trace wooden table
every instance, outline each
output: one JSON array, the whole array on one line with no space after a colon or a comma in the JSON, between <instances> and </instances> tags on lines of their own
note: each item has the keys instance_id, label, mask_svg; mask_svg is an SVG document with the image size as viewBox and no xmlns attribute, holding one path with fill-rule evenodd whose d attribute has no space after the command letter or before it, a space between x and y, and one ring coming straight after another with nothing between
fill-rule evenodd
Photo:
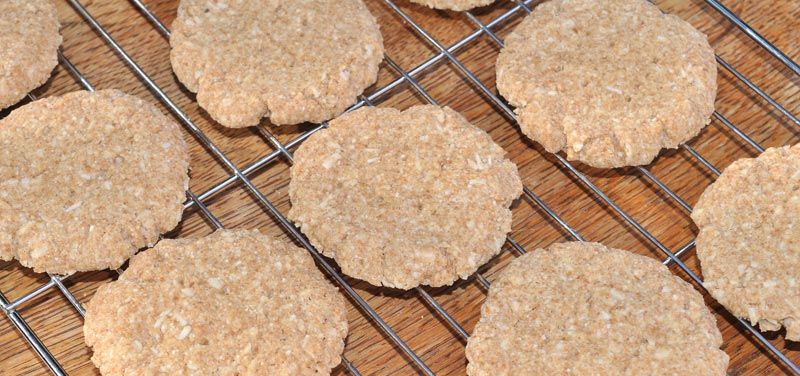
<instances>
[{"instance_id":1,"label":"wooden table","mask_svg":"<svg viewBox=\"0 0 800 376\"><path fill-rule=\"evenodd\" d=\"M490 133L519 167L524 183L585 238L664 260L664 254L535 143L526 140L515 125L452 64L443 58L414 77L442 105L450 106ZM194 96L177 83L170 69L168 42L128 0L82 0L85 6L121 45L235 164L242 169L275 150L256 128L233 130L216 125L195 103ZM436 374L460 375L465 373L464 342L418 293L375 288L356 280L348 279L358 292ZM678 15L709 35L717 53L792 112L798 113L800 79L701 0L671 0L657 2L664 11ZM599 170L577 165L587 177L671 251L691 242L697 231L686 211L637 169ZM158 100L65 0L57 0L64 39L63 52L96 88L117 88L159 104ZM52 289L20 307L19 312L69 374L99 374L89 360L91 352L84 344L81 332L82 319L57 290ZM728 72L720 68L717 110L763 147L793 144L800 138L800 126L792 123ZM352 303L348 314L350 329L345 355L364 374L416 374L420 370ZM793 1L727 0L726 5L795 60L800 60L800 3ZM724 349L731 357L730 374L771 374L788 372L711 298L706 298L725 340ZM256 228L274 236L287 237L278 222L237 182L203 201L226 227ZM369 1L368 6L380 23L388 55L407 71L438 53L381 0ZM665 151L648 169L691 206L705 188L715 176L685 149ZM515 204L512 238L529 251L570 238L535 202L525 197ZM716 119L690 145L718 169L739 158L756 156L756 151ZM486 292L474 278L451 287L426 290L470 333L476 324ZM447 47L476 30L475 24L463 14L434 11L402 1L397 5ZM49 374L45 366L6 319L0 321L0 374ZM284 213L289 207L287 191L289 162L280 156L249 175L256 187ZM199 195L229 177L229 172L187 132L186 138L191 144L191 191ZM489 89L494 90L494 63L499 47L483 34L454 53ZM0 268L0 290L13 301L48 281L48 276L34 273L15 262L3 262ZM89 301L97 287L115 278L111 271L72 275L65 283L81 303ZM404 108L425 102L406 82L375 99L376 105ZM189 209L171 237L208 235L213 229L197 209ZM61 65L51 80L34 93L42 98L82 89ZM167 26L175 18L178 1L143 0ZM285 144L314 126L305 125L274 128L265 121L261 125ZM508 243L504 252L480 270L491 281L515 255ZM515 6L507 0L474 12L477 19L486 23ZM800 362L800 347L784 343L782 334L770 333L765 336L796 363ZM401 76L384 62L378 81L368 94ZM523 16L521 10L493 29L503 38ZM700 271L692 248L682 258L696 273ZM333 373L345 374L343 365ZM687 276L673 266L676 275Z\"/></svg>"}]
</instances>

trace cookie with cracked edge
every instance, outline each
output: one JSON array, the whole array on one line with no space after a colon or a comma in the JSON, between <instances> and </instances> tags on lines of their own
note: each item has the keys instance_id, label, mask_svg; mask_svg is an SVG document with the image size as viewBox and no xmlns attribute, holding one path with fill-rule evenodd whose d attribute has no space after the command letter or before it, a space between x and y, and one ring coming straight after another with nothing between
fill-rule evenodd
<instances>
[{"instance_id":1,"label":"cookie with cracked edge","mask_svg":"<svg viewBox=\"0 0 800 376\"><path fill-rule=\"evenodd\" d=\"M720 349L722 338L715 320L698 292L656 260L629 252L606 247L598 243L568 242L533 251L512 261L492 284L481 312L481 317L467 344L466 355L469 362L467 372L470 376L584 374L632 375L672 375L677 374L724 375L729 361L727 354Z\"/></svg>"},{"instance_id":2,"label":"cookie with cracked edge","mask_svg":"<svg viewBox=\"0 0 800 376\"><path fill-rule=\"evenodd\" d=\"M758 157L737 160L725 169L720 177L704 191L694 209L692 217L699 230L696 240L696 248L706 287L712 296L735 315L746 319L764 331L773 331L786 327L786 340L800 341L800 287L797 272L800 266L800 147L796 145L768 149Z\"/></svg>"},{"instance_id":3,"label":"cookie with cracked edge","mask_svg":"<svg viewBox=\"0 0 800 376\"><path fill-rule=\"evenodd\" d=\"M0 122L0 260L14 259L36 271L60 274L119 267L140 248L153 245L161 234L174 228L181 219L188 181L188 149L178 125L149 103L116 90L102 90L94 92L81 91L34 101L15 110Z\"/></svg>"},{"instance_id":4,"label":"cookie with cracked edge","mask_svg":"<svg viewBox=\"0 0 800 376\"><path fill-rule=\"evenodd\" d=\"M511 227L512 214L509 206L523 191L516 167L488 134L451 109L428 105L412 107L404 111L388 108L361 108L331 121L329 128L316 132L298 148L291 171L289 194L292 205L289 216L323 254L335 258L344 273L375 285L406 289L421 285L444 286L471 275L483 264L499 252Z\"/></svg>"},{"instance_id":5,"label":"cookie with cracked edge","mask_svg":"<svg viewBox=\"0 0 800 376\"><path fill-rule=\"evenodd\" d=\"M266 236L255 230L221 230L202 238L166 240L132 258L129 267L118 280L100 287L87 306L84 328L85 341L94 349L93 362L104 376L166 374L225 375L326 375L340 362L348 327L344 299L320 272L307 252L284 241Z\"/></svg>"},{"instance_id":6,"label":"cookie with cracked edge","mask_svg":"<svg viewBox=\"0 0 800 376\"><path fill-rule=\"evenodd\" d=\"M552 0L537 6L506 39L506 45L499 55L496 66L498 91L514 106L522 132L552 153L564 151L568 159L580 161L594 167L609 168L649 164L664 148L675 148L697 135L710 121L717 89L715 56L706 36L676 16L664 14L654 5L644 0Z\"/></svg>"},{"instance_id":7,"label":"cookie with cracked edge","mask_svg":"<svg viewBox=\"0 0 800 376\"><path fill-rule=\"evenodd\" d=\"M224 2L209 0L181 0L170 40L172 67L178 79L191 91L197 93L197 101L214 119L224 126L237 128L257 125L263 117L269 117L272 124L278 125L325 121L343 112L365 89L376 81L379 65L383 58L383 40L375 19L361 0L246 0L234 2Z\"/></svg>"},{"instance_id":8,"label":"cookie with cracked edge","mask_svg":"<svg viewBox=\"0 0 800 376\"><path fill-rule=\"evenodd\" d=\"M31 91L45 83L57 64L57 51L62 42L62 38L59 32L60 25L55 6L51 0L5 0L0 2L0 39L0 109L6 108L20 101Z\"/></svg>"}]
</instances>

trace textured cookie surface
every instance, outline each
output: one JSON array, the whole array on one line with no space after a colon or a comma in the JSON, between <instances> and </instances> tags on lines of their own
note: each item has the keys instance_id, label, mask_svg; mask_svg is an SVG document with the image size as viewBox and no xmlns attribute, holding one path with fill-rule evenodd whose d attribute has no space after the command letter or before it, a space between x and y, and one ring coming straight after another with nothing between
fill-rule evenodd
<instances>
[{"instance_id":1,"label":"textured cookie surface","mask_svg":"<svg viewBox=\"0 0 800 376\"><path fill-rule=\"evenodd\" d=\"M94 350L93 361L105 376L122 375L327 375L340 361L347 329L344 300L335 288L327 282L306 251L253 230L221 230L205 238L166 240L132 258L129 267L118 280L100 287L88 305L84 328L85 340Z\"/></svg>"},{"instance_id":2,"label":"textured cookie surface","mask_svg":"<svg viewBox=\"0 0 800 376\"><path fill-rule=\"evenodd\" d=\"M495 375L669 375L682 374L705 375L725 375L729 357L720 349L722 338L714 319L697 291L655 260L629 252L605 247L601 244L572 242L553 245L545 249L540 249L513 260L492 285L481 312L481 317L467 345L468 374L472 376Z\"/></svg>"},{"instance_id":3,"label":"textured cookie surface","mask_svg":"<svg viewBox=\"0 0 800 376\"><path fill-rule=\"evenodd\" d=\"M0 121L0 259L16 259L35 270L61 274L118 267L140 248L155 243L159 235L175 227L181 218L188 180L188 152L179 127L147 102L115 90L106 90L92 93L82 91L36 101L19 108Z\"/></svg>"},{"instance_id":4,"label":"textured cookie surface","mask_svg":"<svg viewBox=\"0 0 800 376\"><path fill-rule=\"evenodd\" d=\"M57 51L62 41L59 31L59 23L55 6L51 0L2 0L0 4L0 70L0 109L6 108L19 101L28 93L45 82L50 76L53 69L57 64Z\"/></svg>"},{"instance_id":5,"label":"textured cookie surface","mask_svg":"<svg viewBox=\"0 0 800 376\"><path fill-rule=\"evenodd\" d=\"M328 129L317 132L301 145L295 155L289 190L292 207L289 215L322 253L335 258L344 273L373 284L406 289L421 285L442 286L468 276L498 252L511 226L510 204L521 194L522 188L516 167L486 133L473 125L452 109L433 106L417 106L404 111L385 108L362 108L333 120Z\"/></svg>"},{"instance_id":6,"label":"textured cookie surface","mask_svg":"<svg viewBox=\"0 0 800 376\"><path fill-rule=\"evenodd\" d=\"M605 168L647 164L664 148L673 148L695 136L706 125L713 110L717 87L715 58L706 36L675 16L662 14L657 7L644 0L552 0L539 5L507 38L497 62L497 84L499 92L515 107L522 132L551 152L565 151L568 159L581 161L591 166Z\"/></svg>"},{"instance_id":7,"label":"textured cookie surface","mask_svg":"<svg viewBox=\"0 0 800 376\"><path fill-rule=\"evenodd\" d=\"M714 298L737 316L745 318L765 331L779 330L782 326L786 327L786 339L800 341L800 257L800 156L800 146L771 148L757 158L741 159L731 164L723 173L701 196L691 217L699 229L696 245L706 287Z\"/></svg>"},{"instance_id":8,"label":"textured cookie surface","mask_svg":"<svg viewBox=\"0 0 800 376\"><path fill-rule=\"evenodd\" d=\"M275 125L325 121L341 113L367 87L375 82L383 53L382 36L375 20L361 0L243 0L239 1L181 0L170 41L172 67L179 80L190 90L197 93L197 101L216 120L227 127L242 127L256 125L266 115Z\"/></svg>"},{"instance_id":9,"label":"textured cookie surface","mask_svg":"<svg viewBox=\"0 0 800 376\"><path fill-rule=\"evenodd\" d=\"M431 8L458 11L465 11L474 8L491 4L496 0L411 0L411 2L427 6Z\"/></svg>"}]
</instances>

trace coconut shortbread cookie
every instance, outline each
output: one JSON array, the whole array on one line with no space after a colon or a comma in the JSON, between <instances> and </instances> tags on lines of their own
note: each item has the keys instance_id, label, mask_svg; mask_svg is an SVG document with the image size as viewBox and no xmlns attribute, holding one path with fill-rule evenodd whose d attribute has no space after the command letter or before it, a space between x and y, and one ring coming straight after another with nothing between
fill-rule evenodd
<instances>
[{"instance_id":1,"label":"coconut shortbread cookie","mask_svg":"<svg viewBox=\"0 0 800 376\"><path fill-rule=\"evenodd\" d=\"M376 81L379 65L383 57L383 41L377 23L361 0L245 0L239 1L181 0L170 40L172 67L179 80L190 90L197 93L197 102L216 120L227 127L243 127L257 125L264 116L276 125L325 121L339 114L352 104L363 90Z\"/></svg>"},{"instance_id":2,"label":"coconut shortbread cookie","mask_svg":"<svg viewBox=\"0 0 800 376\"><path fill-rule=\"evenodd\" d=\"M705 35L675 16L663 14L657 7L644 0L552 0L539 5L507 38L497 62L497 86L500 93L515 107L522 132L552 153L564 150L569 160L578 160L595 167L607 168L647 164L653 160L662 148L674 148L695 136L709 121L713 111L717 85L715 55Z\"/></svg>"},{"instance_id":3,"label":"coconut shortbread cookie","mask_svg":"<svg viewBox=\"0 0 800 376\"><path fill-rule=\"evenodd\" d=\"M59 33L60 26L55 7L51 0L2 0L0 4L0 70L0 110L16 103L32 90L42 85L50 76L52 71L57 64L57 51L63 39Z\"/></svg>"},{"instance_id":4,"label":"coconut shortbread cookie","mask_svg":"<svg viewBox=\"0 0 800 376\"><path fill-rule=\"evenodd\" d=\"M492 375L555 375L559 374L652 375L692 374L697 375L725 375L729 357L721 349L722 337L700 294L656 260L596 243L569 242L550 246L522 256L512 261L492 285L481 312L481 317L467 345L466 356L469 362L467 372L471 376Z\"/></svg>"},{"instance_id":5,"label":"coconut shortbread cookie","mask_svg":"<svg viewBox=\"0 0 800 376\"><path fill-rule=\"evenodd\" d=\"M93 362L105 376L170 374L185 375L325 375L340 362L348 327L344 298L328 283L306 251L255 231L237 230L222 230L204 238L161 241L156 247L133 257L128 268L117 281L101 286L87 306L84 330L85 340L94 350Z\"/></svg>"},{"instance_id":6,"label":"coconut shortbread cookie","mask_svg":"<svg viewBox=\"0 0 800 376\"><path fill-rule=\"evenodd\" d=\"M442 286L468 276L499 252L511 225L510 205L523 191L515 165L505 157L505 152L482 130L469 123L464 117L447 107L416 106L404 111L387 108L361 108L331 121L329 127L314 134L298 148L291 174L289 193L292 205L289 215L322 253L335 258L344 273L372 284L405 289L421 285Z\"/></svg>"},{"instance_id":7,"label":"coconut shortbread cookie","mask_svg":"<svg viewBox=\"0 0 800 376\"><path fill-rule=\"evenodd\" d=\"M161 233L173 229L181 219L188 180L188 151L179 127L151 104L116 90L105 90L92 93L83 91L36 101L19 108L0 121L0 260L14 259L38 272L65 273L119 267L140 248L154 244Z\"/></svg>"},{"instance_id":8,"label":"coconut shortbread cookie","mask_svg":"<svg viewBox=\"0 0 800 376\"><path fill-rule=\"evenodd\" d=\"M427 7L435 9L440 9L458 11L464 11L479 7L488 5L494 2L496 0L411 0L411 2L427 6Z\"/></svg>"},{"instance_id":9,"label":"coconut shortbread cookie","mask_svg":"<svg viewBox=\"0 0 800 376\"><path fill-rule=\"evenodd\" d=\"M706 189L695 207L692 217L699 230L696 240L697 255L701 263L705 286L712 296L736 316L745 318L765 331L779 330L782 326L786 327L786 339L800 342L800 281L798 275L800 268L800 160L800 145L789 147L771 148L756 158L741 159L732 163L713 184Z\"/></svg>"}]
</instances>

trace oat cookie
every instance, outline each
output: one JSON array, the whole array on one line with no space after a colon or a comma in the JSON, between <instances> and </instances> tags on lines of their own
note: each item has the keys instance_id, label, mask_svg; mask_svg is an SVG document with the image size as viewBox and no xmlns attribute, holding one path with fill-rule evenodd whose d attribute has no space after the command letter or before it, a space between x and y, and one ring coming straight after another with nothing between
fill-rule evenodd
<instances>
[{"instance_id":1,"label":"oat cookie","mask_svg":"<svg viewBox=\"0 0 800 376\"><path fill-rule=\"evenodd\" d=\"M243 0L234 2L210 0L181 0L170 41L172 67L179 80L190 90L197 93L197 102L216 120L227 127L243 127L257 125L264 116L276 125L324 121L338 115L356 100L356 96L376 81L379 65L383 57L383 41L377 23L361 0Z\"/></svg>"},{"instance_id":2,"label":"oat cookie","mask_svg":"<svg viewBox=\"0 0 800 376\"><path fill-rule=\"evenodd\" d=\"M800 146L770 148L757 158L741 159L731 164L723 173L701 196L691 216L699 230L696 240L697 253L701 264L705 285L713 297L735 315L747 319L764 331L771 331L786 327L786 339L800 342L800 291L798 271L800 266L800 158Z\"/></svg>"},{"instance_id":3,"label":"oat cookie","mask_svg":"<svg viewBox=\"0 0 800 376\"><path fill-rule=\"evenodd\" d=\"M50 76L52 71L57 64L57 51L63 39L59 33L60 26L55 7L51 0L2 0L0 4L0 70L0 109L8 107L20 101L27 94L34 89L42 85Z\"/></svg>"},{"instance_id":4,"label":"oat cookie","mask_svg":"<svg viewBox=\"0 0 800 376\"><path fill-rule=\"evenodd\" d=\"M606 247L598 243L567 242L537 250L512 261L492 285L481 312L481 317L467 345L468 374L472 376L493 375L672 375L681 374L704 375L725 375L729 357L720 349L722 338L712 315L698 292L655 260L629 252Z\"/></svg>"},{"instance_id":5,"label":"oat cookie","mask_svg":"<svg viewBox=\"0 0 800 376\"><path fill-rule=\"evenodd\" d=\"M117 281L101 286L88 304L84 328L85 341L94 349L93 362L105 376L120 375L314 375L329 374L332 367L339 364L348 328L344 298L325 279L306 251L253 230L222 230L204 238L166 240L132 258L129 267Z\"/></svg>"},{"instance_id":6,"label":"oat cookie","mask_svg":"<svg viewBox=\"0 0 800 376\"><path fill-rule=\"evenodd\" d=\"M361 108L331 121L329 128L315 133L297 149L288 193L293 204L288 216L298 224L314 245L324 254L335 258L345 274L364 280L374 285L408 289L419 285L442 286L467 277L499 251L511 226L510 204L521 194L522 187L516 166L506 158L504 150L494 143L488 134L471 124L461 115L446 107L416 106L404 111L387 108Z\"/></svg>"},{"instance_id":7,"label":"oat cookie","mask_svg":"<svg viewBox=\"0 0 800 376\"><path fill-rule=\"evenodd\" d=\"M35 270L61 274L118 267L140 248L155 243L160 234L174 228L181 218L188 180L188 151L178 125L147 102L115 90L104 90L92 93L83 91L36 101L19 108L0 121L0 259L17 259L23 265Z\"/></svg>"},{"instance_id":8,"label":"oat cookie","mask_svg":"<svg viewBox=\"0 0 800 376\"><path fill-rule=\"evenodd\" d=\"M427 6L428 8L458 11L464 11L479 7L488 5L494 2L496 0L411 0L411 2Z\"/></svg>"},{"instance_id":9,"label":"oat cookie","mask_svg":"<svg viewBox=\"0 0 800 376\"><path fill-rule=\"evenodd\" d=\"M705 35L677 17L661 13L657 7L644 0L552 0L539 5L508 37L497 61L497 84L499 92L515 107L522 132L551 152L565 151L568 159L581 161L594 167L607 168L647 164L653 160L662 148L674 148L695 136L710 121L717 89L715 55Z\"/></svg>"}]
</instances>

